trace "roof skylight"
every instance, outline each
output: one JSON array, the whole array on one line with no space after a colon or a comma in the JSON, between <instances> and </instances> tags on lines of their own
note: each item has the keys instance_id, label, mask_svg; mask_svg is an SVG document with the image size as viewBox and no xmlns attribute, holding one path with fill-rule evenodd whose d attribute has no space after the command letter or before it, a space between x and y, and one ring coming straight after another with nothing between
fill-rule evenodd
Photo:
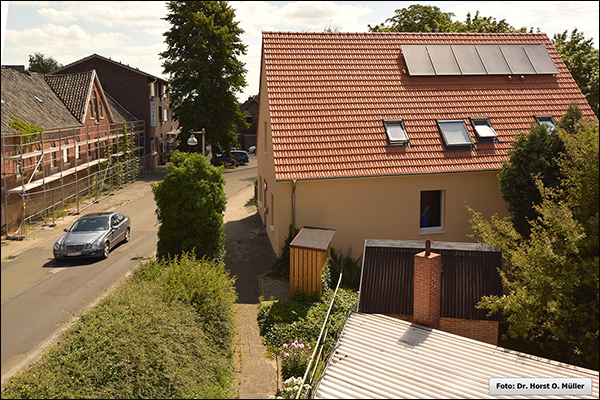
<instances>
[{"instance_id":1,"label":"roof skylight","mask_svg":"<svg viewBox=\"0 0 600 400\"><path fill-rule=\"evenodd\" d=\"M436 120L445 145L447 147L466 147L471 148L473 144L465 124L463 120Z\"/></svg>"},{"instance_id":2,"label":"roof skylight","mask_svg":"<svg viewBox=\"0 0 600 400\"><path fill-rule=\"evenodd\" d=\"M390 146L394 146L407 145L409 141L403 121L400 119L398 120L385 120L383 121L386 132L388 138L388 142Z\"/></svg>"},{"instance_id":3,"label":"roof skylight","mask_svg":"<svg viewBox=\"0 0 600 400\"><path fill-rule=\"evenodd\" d=\"M537 122L541 125L545 125L551 128L553 128L555 127L555 123L553 118L551 115L547 115L539 116L536 115L535 118Z\"/></svg>"},{"instance_id":4,"label":"roof skylight","mask_svg":"<svg viewBox=\"0 0 600 400\"><path fill-rule=\"evenodd\" d=\"M479 139L484 139L493 140L497 138L497 134L491 125L489 118L485 117L474 117L470 119L471 123L476 134Z\"/></svg>"}]
</instances>

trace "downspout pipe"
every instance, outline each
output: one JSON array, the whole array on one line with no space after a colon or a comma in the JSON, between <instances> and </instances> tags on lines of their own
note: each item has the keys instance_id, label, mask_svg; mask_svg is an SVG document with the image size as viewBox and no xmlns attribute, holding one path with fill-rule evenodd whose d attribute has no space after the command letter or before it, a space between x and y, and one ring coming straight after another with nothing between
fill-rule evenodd
<instances>
[{"instance_id":1,"label":"downspout pipe","mask_svg":"<svg viewBox=\"0 0 600 400\"><path fill-rule=\"evenodd\" d=\"M295 219L296 215L296 189L297 179L292 179L293 186L292 193L292 235L295 235L296 229L296 223Z\"/></svg>"}]
</instances>

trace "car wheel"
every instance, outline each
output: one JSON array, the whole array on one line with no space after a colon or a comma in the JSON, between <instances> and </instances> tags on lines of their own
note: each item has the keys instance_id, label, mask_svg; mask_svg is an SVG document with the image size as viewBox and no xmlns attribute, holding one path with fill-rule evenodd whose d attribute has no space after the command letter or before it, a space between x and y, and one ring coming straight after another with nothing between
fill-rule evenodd
<instances>
[{"instance_id":1,"label":"car wheel","mask_svg":"<svg viewBox=\"0 0 600 400\"><path fill-rule=\"evenodd\" d=\"M243 165L242 166L246 164L247 163L243 160L242 159L239 163L241 164L239 165Z\"/></svg>"},{"instance_id":2,"label":"car wheel","mask_svg":"<svg viewBox=\"0 0 600 400\"><path fill-rule=\"evenodd\" d=\"M130 228L127 228L126 232L125 233L124 240L122 240L126 243L129 242L130 238Z\"/></svg>"},{"instance_id":3,"label":"car wheel","mask_svg":"<svg viewBox=\"0 0 600 400\"><path fill-rule=\"evenodd\" d=\"M110 245L108 241L106 242L105 242L102 255L102 258L105 259L108 257L110 250Z\"/></svg>"}]
</instances>

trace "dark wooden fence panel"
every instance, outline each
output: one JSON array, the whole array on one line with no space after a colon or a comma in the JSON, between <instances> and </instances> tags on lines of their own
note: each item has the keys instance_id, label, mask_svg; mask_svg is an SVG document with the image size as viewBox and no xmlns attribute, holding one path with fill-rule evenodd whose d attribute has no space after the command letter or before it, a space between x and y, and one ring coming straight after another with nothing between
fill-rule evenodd
<instances>
[{"instance_id":1,"label":"dark wooden fence panel","mask_svg":"<svg viewBox=\"0 0 600 400\"><path fill-rule=\"evenodd\" d=\"M498 270L502 267L501 253L488 246L468 243L438 243L432 242L432 251L442 255L442 272L441 317L486 320L501 320L499 315L487 317L487 310L476 309L476 305L484 295L502 295L502 286ZM392 241L375 240L367 242L364 252L359 301L359 312L412 315L414 294L413 289L414 255L425 250L425 242L407 241Z\"/></svg>"}]
</instances>

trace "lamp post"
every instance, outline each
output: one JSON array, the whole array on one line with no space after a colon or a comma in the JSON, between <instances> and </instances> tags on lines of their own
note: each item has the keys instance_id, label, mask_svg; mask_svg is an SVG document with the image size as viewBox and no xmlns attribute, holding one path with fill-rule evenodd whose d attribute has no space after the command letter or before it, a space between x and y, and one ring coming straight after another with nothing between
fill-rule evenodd
<instances>
[{"instance_id":1,"label":"lamp post","mask_svg":"<svg viewBox=\"0 0 600 400\"><path fill-rule=\"evenodd\" d=\"M192 133L188 139L187 144L190 146L194 146L198 144L198 142L194 134L202 134L202 155L205 156L205 128L201 128L203 129L200 131L193 131L189 132Z\"/></svg>"}]
</instances>

